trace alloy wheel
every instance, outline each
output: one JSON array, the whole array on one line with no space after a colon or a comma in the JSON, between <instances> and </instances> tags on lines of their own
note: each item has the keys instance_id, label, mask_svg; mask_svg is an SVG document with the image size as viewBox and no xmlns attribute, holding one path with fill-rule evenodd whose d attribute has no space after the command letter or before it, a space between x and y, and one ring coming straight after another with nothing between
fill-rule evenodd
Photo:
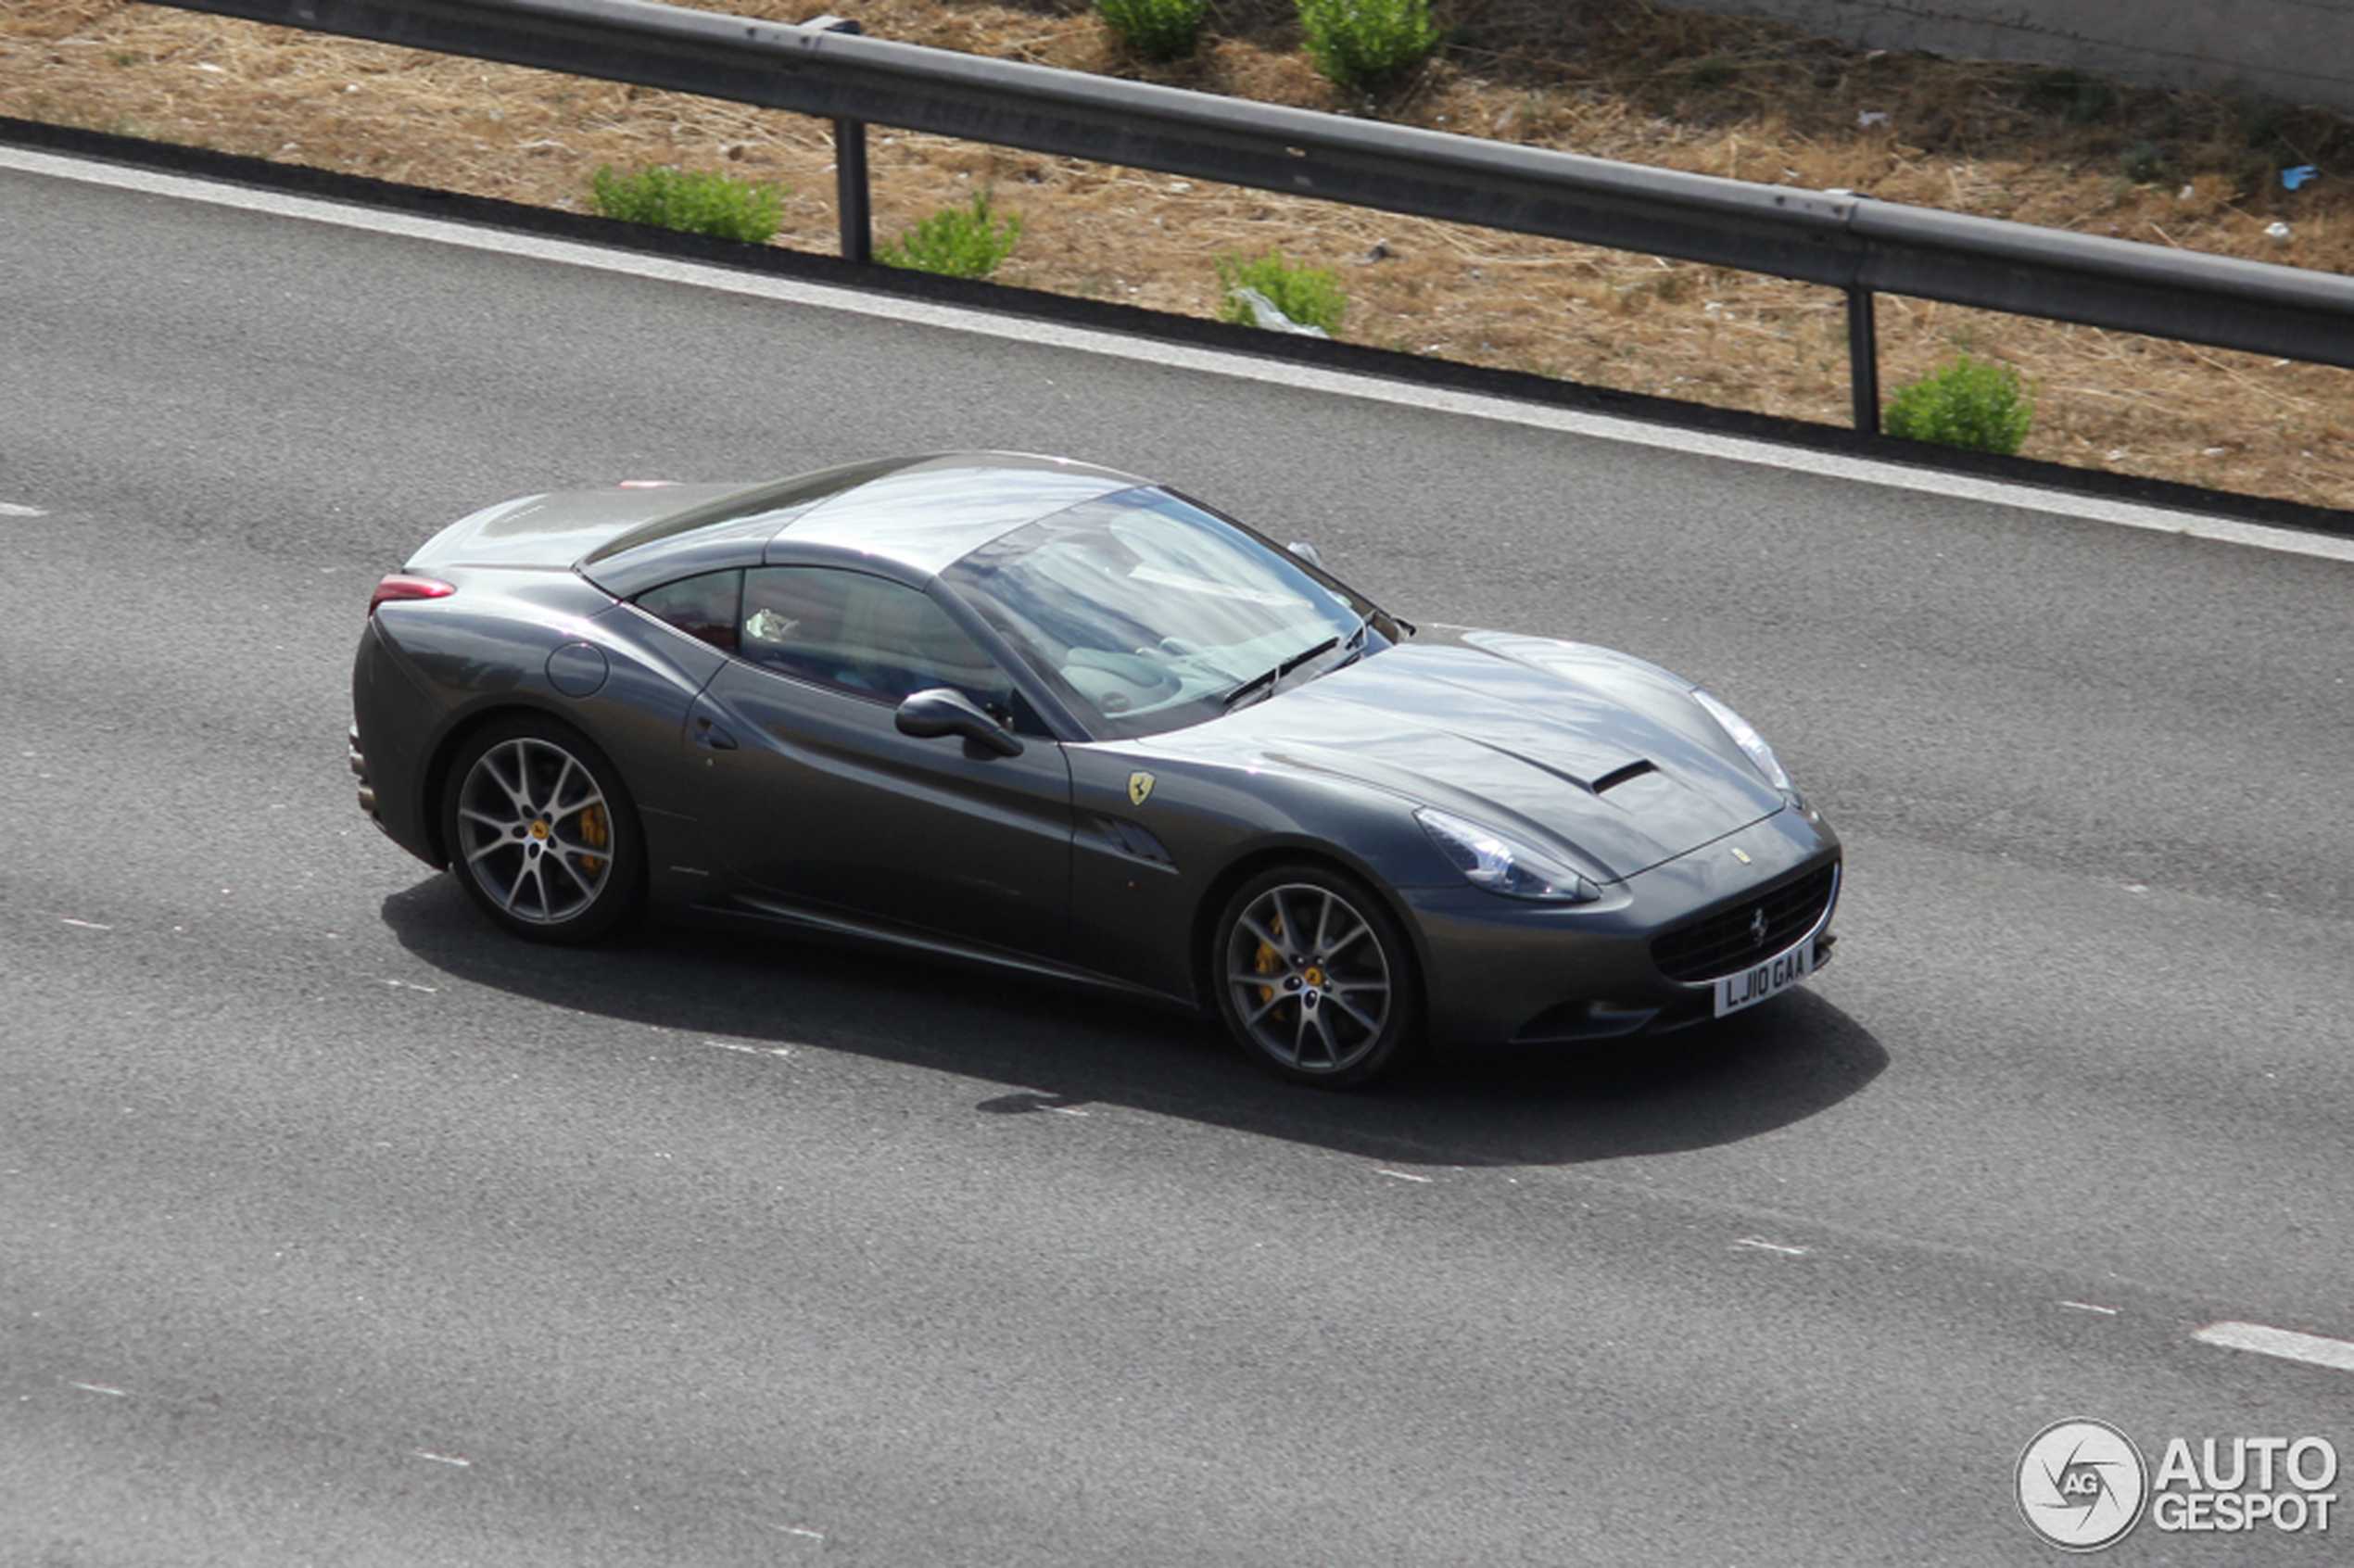
<instances>
[{"instance_id":1,"label":"alloy wheel","mask_svg":"<svg viewBox=\"0 0 2354 1568\"><path fill-rule=\"evenodd\" d=\"M1387 944L1370 918L1344 892L1315 881L1282 881L1258 893L1232 918L1223 945L1222 965L1229 1019L1248 1043L1278 1069L1300 1077L1331 1078L1351 1073L1391 1043L1398 981Z\"/></svg>"},{"instance_id":2,"label":"alloy wheel","mask_svg":"<svg viewBox=\"0 0 2354 1568\"><path fill-rule=\"evenodd\" d=\"M466 874L494 909L517 922L531 926L560 926L584 917L606 891L614 867L614 816L596 778L584 762L552 740L538 736L519 736L498 741L477 755L465 776L457 799L458 854Z\"/></svg>"}]
</instances>

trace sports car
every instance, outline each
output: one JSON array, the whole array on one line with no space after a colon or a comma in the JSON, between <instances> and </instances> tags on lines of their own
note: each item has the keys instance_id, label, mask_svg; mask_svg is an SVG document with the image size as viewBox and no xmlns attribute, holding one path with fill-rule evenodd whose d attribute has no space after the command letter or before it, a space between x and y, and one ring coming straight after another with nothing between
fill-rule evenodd
<instances>
[{"instance_id":1,"label":"sports car","mask_svg":"<svg viewBox=\"0 0 2354 1568\"><path fill-rule=\"evenodd\" d=\"M1249 1059L1282 1077L1331 1087L1362 1081L1420 1046L1556 1045L1670 1029L1746 1009L1801 983L1827 959L1841 873L1841 846L1755 730L1707 691L1630 655L1538 636L1414 626L1337 580L1307 545L1283 546L1173 489L1065 458L955 453L864 462L752 487L636 484L509 499L449 525L374 589L356 662L350 759L364 809L397 843L455 878L489 921L529 941L588 942L647 910L830 935L1098 987L1218 1017Z\"/></svg>"}]
</instances>

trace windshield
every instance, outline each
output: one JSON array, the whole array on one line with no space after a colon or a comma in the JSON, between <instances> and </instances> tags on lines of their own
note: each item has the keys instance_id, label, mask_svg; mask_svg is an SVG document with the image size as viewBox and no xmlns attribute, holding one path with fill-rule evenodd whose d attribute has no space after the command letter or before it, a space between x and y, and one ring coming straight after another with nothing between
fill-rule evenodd
<instances>
[{"instance_id":1,"label":"windshield","mask_svg":"<svg viewBox=\"0 0 2354 1568\"><path fill-rule=\"evenodd\" d=\"M1295 680L1391 645L1396 625L1285 550L1166 491L1138 487L1086 502L1015 531L955 563L943 575L1096 735L1133 738L1199 722Z\"/></svg>"}]
</instances>

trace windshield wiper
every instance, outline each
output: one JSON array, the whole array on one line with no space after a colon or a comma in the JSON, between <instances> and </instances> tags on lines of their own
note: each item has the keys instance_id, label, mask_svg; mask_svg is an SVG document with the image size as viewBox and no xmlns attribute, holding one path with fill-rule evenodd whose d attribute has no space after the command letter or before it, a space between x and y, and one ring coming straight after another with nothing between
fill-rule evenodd
<instances>
[{"instance_id":1,"label":"windshield wiper","mask_svg":"<svg viewBox=\"0 0 2354 1568\"><path fill-rule=\"evenodd\" d=\"M1251 695L1271 691L1282 678L1306 664L1342 646L1345 640L1352 650L1361 649L1370 625L1370 617L1361 618L1355 630L1345 639L1339 636L1328 639L1244 681L1228 691L1222 699L1224 709L1231 710Z\"/></svg>"},{"instance_id":2,"label":"windshield wiper","mask_svg":"<svg viewBox=\"0 0 2354 1568\"><path fill-rule=\"evenodd\" d=\"M1335 669L1345 667L1363 656L1373 616L1369 613L1361 616L1357 628L1346 639L1350 656L1335 665Z\"/></svg>"}]
</instances>

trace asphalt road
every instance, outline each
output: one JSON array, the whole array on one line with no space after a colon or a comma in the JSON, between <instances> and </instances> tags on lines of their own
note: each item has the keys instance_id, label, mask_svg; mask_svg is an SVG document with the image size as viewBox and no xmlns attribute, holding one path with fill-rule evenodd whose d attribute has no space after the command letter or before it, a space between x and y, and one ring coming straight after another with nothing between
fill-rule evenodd
<instances>
[{"instance_id":1,"label":"asphalt road","mask_svg":"<svg viewBox=\"0 0 2354 1568\"><path fill-rule=\"evenodd\" d=\"M2021 1448L2061 1417L2115 1422L2155 1461L2170 1437L2322 1436L2354 1458L2354 1373L2194 1339L2232 1321L2352 1340L2354 826L2354 564L1209 370L556 263L0 169L0 1564L1393 1564L2019 1563L2047 1559L2014 1501ZM1355 1096L1295 1090L1254 1075L1205 1027L1108 1002L864 955L655 929L587 955L509 944L360 817L342 763L348 662L369 585L443 520L512 493L630 476L757 477L885 451L965 446L1058 450L1161 477L1322 549L1335 570L1410 615L1604 641L1702 678L1761 726L1850 843L1839 958L1807 993L1665 1046L1437 1067ZM2145 1522L2107 1560L2192 1564L2336 1562L2332 1530L2183 1533Z\"/></svg>"}]
</instances>

